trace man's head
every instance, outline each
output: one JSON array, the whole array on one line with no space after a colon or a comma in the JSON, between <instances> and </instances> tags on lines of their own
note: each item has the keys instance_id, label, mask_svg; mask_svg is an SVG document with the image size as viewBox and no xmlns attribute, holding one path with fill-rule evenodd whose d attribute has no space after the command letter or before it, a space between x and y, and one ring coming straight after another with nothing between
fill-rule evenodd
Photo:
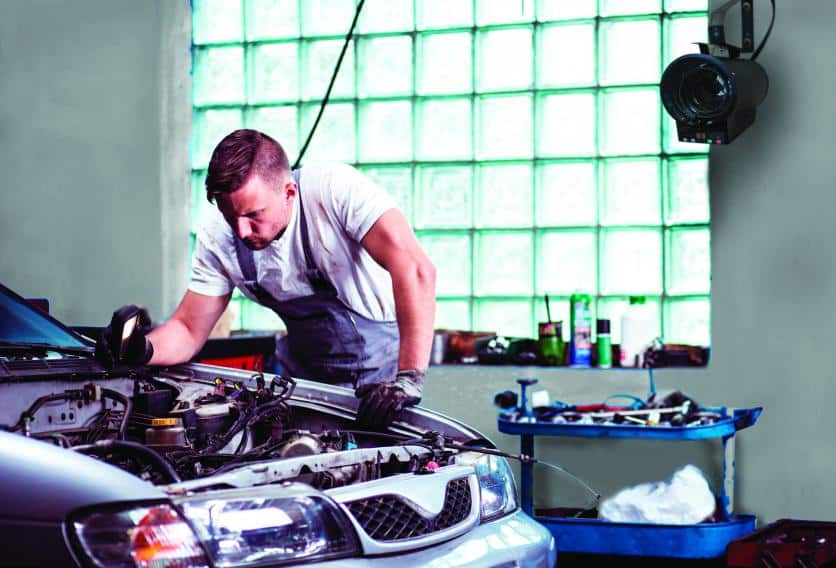
<instances>
[{"instance_id":1,"label":"man's head","mask_svg":"<svg viewBox=\"0 0 836 568\"><path fill-rule=\"evenodd\" d=\"M283 233L289 222L297 189L290 173L290 167L287 156L278 142L263 133L249 129L241 129L230 133L216 146L211 158L206 179L207 200L215 202L228 223L247 247L253 250L263 249Z\"/></svg>"}]
</instances>

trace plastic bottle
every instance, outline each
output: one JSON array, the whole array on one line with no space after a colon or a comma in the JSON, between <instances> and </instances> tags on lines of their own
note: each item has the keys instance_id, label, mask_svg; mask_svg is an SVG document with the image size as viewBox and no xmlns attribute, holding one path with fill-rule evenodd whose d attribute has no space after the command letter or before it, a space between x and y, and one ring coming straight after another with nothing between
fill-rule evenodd
<instances>
[{"instance_id":1,"label":"plastic bottle","mask_svg":"<svg viewBox=\"0 0 836 568\"><path fill-rule=\"evenodd\" d=\"M643 354L656 337L657 322L651 307L646 304L645 296L631 296L629 306L622 316L621 323L620 363L622 367L641 367L643 363Z\"/></svg>"},{"instance_id":2,"label":"plastic bottle","mask_svg":"<svg viewBox=\"0 0 836 568\"><path fill-rule=\"evenodd\" d=\"M591 310L591 295L582 293L575 293L570 298L570 338L569 361L570 366L579 367L591 367L591 329L592 325Z\"/></svg>"},{"instance_id":3,"label":"plastic bottle","mask_svg":"<svg viewBox=\"0 0 836 568\"><path fill-rule=\"evenodd\" d=\"M598 319L596 324L597 330L597 365L601 368L610 368L612 365L612 352L610 330L610 319Z\"/></svg>"}]
</instances>

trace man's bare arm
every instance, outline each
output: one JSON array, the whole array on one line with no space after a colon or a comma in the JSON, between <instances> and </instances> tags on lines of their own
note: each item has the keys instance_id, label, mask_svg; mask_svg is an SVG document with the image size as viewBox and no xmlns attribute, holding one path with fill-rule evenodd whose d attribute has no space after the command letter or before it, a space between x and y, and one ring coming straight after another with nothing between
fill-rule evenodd
<instances>
[{"instance_id":1,"label":"man's bare arm","mask_svg":"<svg viewBox=\"0 0 836 568\"><path fill-rule=\"evenodd\" d=\"M360 242L373 258L391 274L400 339L399 369L427 369L432 341L435 310L435 291L436 269L421 248L407 220L399 210L391 209L383 214Z\"/></svg>"},{"instance_id":2,"label":"man's bare arm","mask_svg":"<svg viewBox=\"0 0 836 568\"><path fill-rule=\"evenodd\" d=\"M220 296L209 296L187 291L172 317L149 333L148 337L154 348L154 353L149 365L173 365L188 361L202 348L213 327L220 317L228 304L231 294Z\"/></svg>"}]
</instances>

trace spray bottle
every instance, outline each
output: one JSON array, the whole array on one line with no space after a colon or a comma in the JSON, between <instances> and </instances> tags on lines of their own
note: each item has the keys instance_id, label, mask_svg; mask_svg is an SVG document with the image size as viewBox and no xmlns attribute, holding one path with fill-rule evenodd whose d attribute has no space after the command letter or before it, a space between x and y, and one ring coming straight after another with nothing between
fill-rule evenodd
<instances>
[{"instance_id":1,"label":"spray bottle","mask_svg":"<svg viewBox=\"0 0 836 568\"><path fill-rule=\"evenodd\" d=\"M575 293L570 298L570 336L569 365L575 367L590 367L592 350L591 331L592 324L591 311L591 298L589 294L581 293Z\"/></svg>"}]
</instances>

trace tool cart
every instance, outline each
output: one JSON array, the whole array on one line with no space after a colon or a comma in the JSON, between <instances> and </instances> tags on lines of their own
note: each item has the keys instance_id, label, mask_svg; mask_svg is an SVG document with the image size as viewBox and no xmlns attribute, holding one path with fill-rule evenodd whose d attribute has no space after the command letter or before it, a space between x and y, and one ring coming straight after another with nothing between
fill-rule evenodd
<instances>
[{"instance_id":1,"label":"tool cart","mask_svg":"<svg viewBox=\"0 0 836 568\"><path fill-rule=\"evenodd\" d=\"M558 552L692 559L708 559L722 556L730 542L754 531L756 520L753 515L733 513L734 467L734 437L737 432L754 425L762 411L761 407L740 409L721 407L702 408L719 416L713 423L681 425L641 425L627 421L617 424L540 421L528 406L528 389L537 379L519 379L521 393L517 407L499 413L498 430L503 433L520 436L521 459L521 503L523 510L549 529L555 539ZM723 482L719 497L722 508L719 521L685 525L610 522L606 520L544 515L533 510L535 436L556 436L590 438L627 438L640 440L661 439L680 441L721 438L723 445ZM655 393L653 369L649 369L651 393Z\"/></svg>"}]
</instances>

